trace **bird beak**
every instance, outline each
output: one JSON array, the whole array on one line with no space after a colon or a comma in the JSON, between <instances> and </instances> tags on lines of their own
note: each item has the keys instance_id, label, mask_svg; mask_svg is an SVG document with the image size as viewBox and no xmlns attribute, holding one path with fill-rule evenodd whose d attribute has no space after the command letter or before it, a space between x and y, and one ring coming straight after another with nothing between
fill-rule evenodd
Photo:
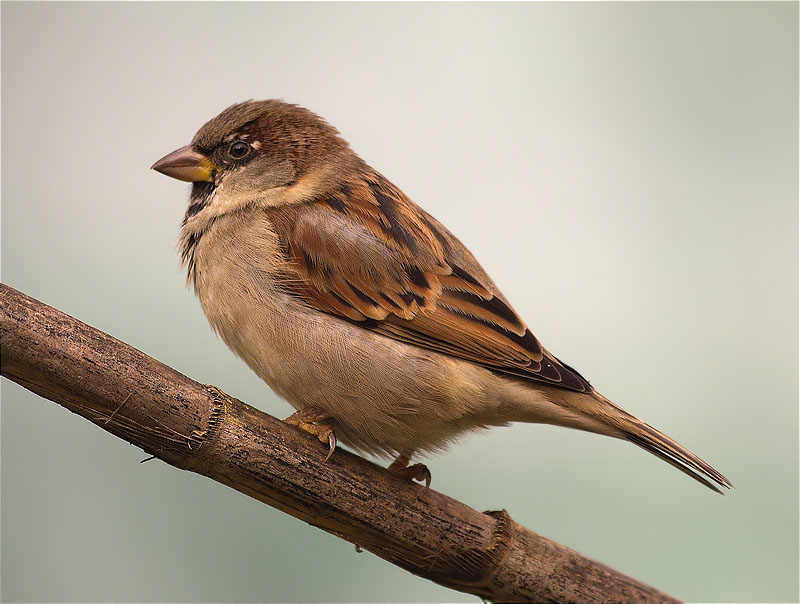
<instances>
[{"instance_id":1,"label":"bird beak","mask_svg":"<svg viewBox=\"0 0 800 604\"><path fill-rule=\"evenodd\" d=\"M211 181L215 166L207 156L196 151L188 145L170 153L156 162L151 168L165 175L182 181L191 182Z\"/></svg>"}]
</instances>

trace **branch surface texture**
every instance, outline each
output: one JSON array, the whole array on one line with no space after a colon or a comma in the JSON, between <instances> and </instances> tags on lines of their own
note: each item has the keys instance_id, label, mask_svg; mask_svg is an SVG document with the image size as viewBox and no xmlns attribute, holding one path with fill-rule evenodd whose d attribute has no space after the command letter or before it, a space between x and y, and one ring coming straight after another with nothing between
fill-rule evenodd
<instances>
[{"instance_id":1,"label":"branch surface texture","mask_svg":"<svg viewBox=\"0 0 800 604\"><path fill-rule=\"evenodd\" d=\"M565 601L676 602L674 598L533 532L513 521L505 511L482 513L431 489L420 499L421 488L364 459L340 449L325 463L326 444L216 389L197 382L124 343L10 287L0 283L0 368L2 375L55 402L173 466L202 474L352 543L408 571L442 585L496 602L561 602Z\"/></svg>"}]
</instances>

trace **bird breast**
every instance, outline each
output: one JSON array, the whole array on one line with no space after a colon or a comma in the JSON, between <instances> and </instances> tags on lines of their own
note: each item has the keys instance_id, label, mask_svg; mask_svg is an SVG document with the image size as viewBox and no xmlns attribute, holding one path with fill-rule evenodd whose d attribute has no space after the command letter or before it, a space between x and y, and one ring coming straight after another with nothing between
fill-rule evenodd
<instances>
[{"instance_id":1,"label":"bird breast","mask_svg":"<svg viewBox=\"0 0 800 604\"><path fill-rule=\"evenodd\" d=\"M284 261L276 233L263 210L255 209L219 216L196 241L194 286L208 320L228 346L280 395L297 409L314 406L323 408L333 416L339 438L361 451L388 455L441 448L458 433L488 424L507 423L486 417L492 406L485 386L491 373L477 365L390 339L350 322L311 308L301 300L282 289L276 280Z\"/></svg>"}]
</instances>

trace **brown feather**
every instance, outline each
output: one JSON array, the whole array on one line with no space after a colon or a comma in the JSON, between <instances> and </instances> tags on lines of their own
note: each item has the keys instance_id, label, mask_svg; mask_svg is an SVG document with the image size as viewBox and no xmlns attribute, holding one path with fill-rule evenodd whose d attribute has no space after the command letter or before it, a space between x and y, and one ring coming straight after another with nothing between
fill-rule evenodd
<instances>
[{"instance_id":1,"label":"brown feather","mask_svg":"<svg viewBox=\"0 0 800 604\"><path fill-rule=\"evenodd\" d=\"M591 391L589 383L546 351L462 244L381 175L365 167L333 192L303 203L264 209L276 229L289 268L281 280L285 289L316 309L345 318L391 338L477 363L487 368L581 392Z\"/></svg>"}]
</instances>

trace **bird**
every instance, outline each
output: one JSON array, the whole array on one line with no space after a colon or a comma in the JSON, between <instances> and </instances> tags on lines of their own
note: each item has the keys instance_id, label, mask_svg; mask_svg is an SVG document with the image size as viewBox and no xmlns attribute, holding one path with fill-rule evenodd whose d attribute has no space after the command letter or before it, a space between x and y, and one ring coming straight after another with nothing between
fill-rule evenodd
<instances>
[{"instance_id":1,"label":"bird","mask_svg":"<svg viewBox=\"0 0 800 604\"><path fill-rule=\"evenodd\" d=\"M651 453L718 493L733 486L725 476L681 445L604 397L579 373L544 347L464 244L445 227L356 154L334 126L306 108L279 100L251 100L231 105L202 126L189 143L158 160L151 169L193 185L178 239L182 263L211 327L237 356L296 410L284 421L313 435L328 446L327 461L340 441L362 453L393 460L387 469L429 487L432 475L424 463L410 461L444 449L466 433L516 422L552 424L626 440ZM516 269L526 279L528 264Z\"/></svg>"}]
</instances>

